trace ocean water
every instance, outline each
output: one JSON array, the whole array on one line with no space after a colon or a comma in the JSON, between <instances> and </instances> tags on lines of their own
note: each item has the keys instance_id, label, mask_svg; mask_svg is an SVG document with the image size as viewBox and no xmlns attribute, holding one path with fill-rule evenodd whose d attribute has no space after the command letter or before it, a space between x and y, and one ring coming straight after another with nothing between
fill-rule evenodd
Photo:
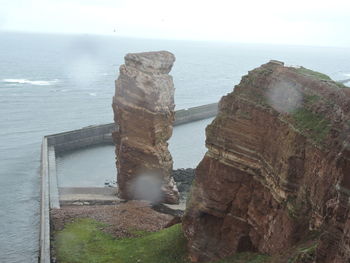
<instances>
[{"instance_id":1,"label":"ocean water","mask_svg":"<svg viewBox=\"0 0 350 263\"><path fill-rule=\"evenodd\" d=\"M174 53L177 58L172 73L176 87L175 100L177 109L217 102L221 96L231 91L240 78L250 70L272 59L282 60L290 65L301 65L327 74L336 80L350 78L350 48L332 48L246 44L132 39L102 36L78 35L61 35L10 33L2 32L0 36L0 222L0 262L20 263L25 262L37 262L39 214L39 184L40 146L43 135L75 129L94 124L108 123L113 121L111 102L114 91L114 81L117 75L119 65L123 63L125 53L155 50L168 50ZM192 157L183 155L185 159Z\"/></svg>"},{"instance_id":2,"label":"ocean water","mask_svg":"<svg viewBox=\"0 0 350 263\"><path fill-rule=\"evenodd\" d=\"M103 187L105 183L115 183L117 170L115 164L115 147L112 145L97 145L99 146L90 147L73 151L67 152L61 155L56 156L56 167L59 187ZM169 150L173 156L173 169L186 168L195 168L201 160L206 152L205 141L205 128L214 119L212 118L202 120L174 127L172 136L169 141Z\"/></svg>"}]
</instances>

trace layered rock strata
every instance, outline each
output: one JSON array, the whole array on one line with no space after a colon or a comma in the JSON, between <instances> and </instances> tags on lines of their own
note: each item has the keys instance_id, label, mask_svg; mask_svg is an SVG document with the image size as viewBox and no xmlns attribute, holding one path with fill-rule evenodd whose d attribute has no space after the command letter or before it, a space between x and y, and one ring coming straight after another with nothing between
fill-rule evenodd
<instances>
[{"instance_id":1,"label":"layered rock strata","mask_svg":"<svg viewBox=\"0 0 350 263\"><path fill-rule=\"evenodd\" d=\"M120 67L120 74L116 82L115 95L113 99L114 120L118 128L113 134L113 138L116 145L116 163L118 172L117 179L120 197L127 200L136 199L145 199L156 202L178 203L179 194L171 175L173 162L171 155L168 149L168 139L172 136L174 117L174 88L172 76L168 75L176 58L169 52L161 51L153 52L129 54L125 55L125 64Z\"/></svg>"},{"instance_id":2,"label":"layered rock strata","mask_svg":"<svg viewBox=\"0 0 350 263\"><path fill-rule=\"evenodd\" d=\"M196 169L196 175L191 195L183 222L183 228L188 241L190 257L194 262L223 258L235 252L254 251L275 255L287 250L301 242L312 234L318 236L311 262L350 262L350 219L349 214L350 180L350 151L349 142L350 120L350 89L331 80L328 76L303 68L285 67L282 62L272 61L245 75L233 92L223 97L219 104L219 112L216 118L206 129L206 145L208 151Z\"/></svg>"}]
</instances>

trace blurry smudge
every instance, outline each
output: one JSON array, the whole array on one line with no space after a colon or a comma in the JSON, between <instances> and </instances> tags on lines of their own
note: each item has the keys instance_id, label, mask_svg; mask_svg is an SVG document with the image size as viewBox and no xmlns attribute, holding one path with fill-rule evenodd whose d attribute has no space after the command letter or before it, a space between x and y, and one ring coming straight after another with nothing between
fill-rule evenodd
<instances>
[{"instance_id":1,"label":"blurry smudge","mask_svg":"<svg viewBox=\"0 0 350 263\"><path fill-rule=\"evenodd\" d=\"M279 82L281 83L274 84L274 85L269 91L267 95L267 98L270 105L276 110L282 113L288 113L293 111L300 107L303 97L302 95L293 84L291 84L284 82Z\"/></svg>"},{"instance_id":2,"label":"blurry smudge","mask_svg":"<svg viewBox=\"0 0 350 263\"><path fill-rule=\"evenodd\" d=\"M74 82L74 84L81 88L85 88L89 86L98 80L99 78L97 74L98 70L98 68L95 62L94 58L91 57L86 55L75 59L75 60L71 61L68 67L68 75L70 80Z\"/></svg>"},{"instance_id":3,"label":"blurry smudge","mask_svg":"<svg viewBox=\"0 0 350 263\"><path fill-rule=\"evenodd\" d=\"M141 200L147 200L152 202L153 203L157 203L161 201L162 199L162 193L161 191L162 181L160 176L156 174L149 173L145 173L138 176L137 176L131 184L129 189L131 196L132 196L136 199Z\"/></svg>"},{"instance_id":4,"label":"blurry smudge","mask_svg":"<svg viewBox=\"0 0 350 263\"><path fill-rule=\"evenodd\" d=\"M66 52L68 53L70 58L67 62L66 75L68 76L69 80L73 82L77 87L82 88L91 87L101 78L99 62L99 56L100 52L96 41L95 41L90 37L86 36L80 37L66 48Z\"/></svg>"}]
</instances>

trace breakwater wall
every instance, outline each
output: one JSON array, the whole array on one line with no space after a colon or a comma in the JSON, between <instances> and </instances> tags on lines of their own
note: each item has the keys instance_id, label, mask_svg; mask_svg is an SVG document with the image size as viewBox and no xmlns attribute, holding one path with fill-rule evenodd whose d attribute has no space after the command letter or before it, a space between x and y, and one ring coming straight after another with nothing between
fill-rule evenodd
<instances>
[{"instance_id":1,"label":"breakwater wall","mask_svg":"<svg viewBox=\"0 0 350 263\"><path fill-rule=\"evenodd\" d=\"M50 209L60 209L60 201L59 192L68 191L64 189L59 190L56 169L56 154L91 146L99 144L113 144L111 134L117 127L113 122L109 124L97 125L85 127L81 129L44 136L41 147L41 167L40 171L41 181L41 195L40 218L39 256L38 263L51 263L50 242ZM218 109L218 103L214 103L206 105L179 110L175 112L175 121L174 126L188 123L209 118L216 116Z\"/></svg>"},{"instance_id":2,"label":"breakwater wall","mask_svg":"<svg viewBox=\"0 0 350 263\"><path fill-rule=\"evenodd\" d=\"M48 146L55 147L55 153L61 153L65 151L73 150L84 147L89 146L96 144L108 143L112 143L111 133L118 127L113 123L109 123L111 124L107 124L92 126L84 127L84 128L75 130L46 136L48 142ZM174 124L175 126L213 117L216 115L218 108L218 104L216 103L201 106L189 108L190 109L182 109L175 112L175 120Z\"/></svg>"},{"instance_id":3,"label":"breakwater wall","mask_svg":"<svg viewBox=\"0 0 350 263\"><path fill-rule=\"evenodd\" d=\"M116 129L116 125L113 123L109 124L99 125L85 127L80 129L47 136L48 141L48 145L55 148L55 153L60 153L97 144L108 143L112 143L111 133Z\"/></svg>"}]
</instances>

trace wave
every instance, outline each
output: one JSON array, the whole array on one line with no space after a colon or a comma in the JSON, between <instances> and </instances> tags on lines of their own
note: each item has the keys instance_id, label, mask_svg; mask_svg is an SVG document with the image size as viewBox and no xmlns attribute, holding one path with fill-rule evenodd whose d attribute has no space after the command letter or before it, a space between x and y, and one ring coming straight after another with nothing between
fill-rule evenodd
<instances>
[{"instance_id":1,"label":"wave","mask_svg":"<svg viewBox=\"0 0 350 263\"><path fill-rule=\"evenodd\" d=\"M13 85L22 84L26 84L42 86L47 86L52 85L58 82L58 79L50 80L37 80L19 79L3 79L2 82L8 84Z\"/></svg>"},{"instance_id":2,"label":"wave","mask_svg":"<svg viewBox=\"0 0 350 263\"><path fill-rule=\"evenodd\" d=\"M96 93L89 93L90 96L96 96Z\"/></svg>"}]
</instances>

